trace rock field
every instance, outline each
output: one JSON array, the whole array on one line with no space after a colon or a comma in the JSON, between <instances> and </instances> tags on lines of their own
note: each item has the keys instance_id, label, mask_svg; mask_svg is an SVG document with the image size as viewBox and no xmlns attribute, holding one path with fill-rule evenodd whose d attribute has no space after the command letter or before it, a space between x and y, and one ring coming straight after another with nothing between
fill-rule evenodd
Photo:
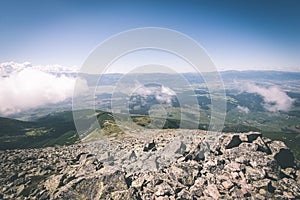
<instances>
[{"instance_id":1,"label":"rock field","mask_svg":"<svg viewBox=\"0 0 300 200\"><path fill-rule=\"evenodd\" d=\"M158 199L162 200L175 199L300 199L300 171L292 153L283 142L270 140L255 132L247 133L214 134L198 130L165 130L153 132L149 137L139 138L131 136L105 139L61 147L50 147L39 149L13 150L0 151L1 170L0 181L0 199L131 199ZM146 131L140 135L147 135Z\"/></svg>"}]
</instances>

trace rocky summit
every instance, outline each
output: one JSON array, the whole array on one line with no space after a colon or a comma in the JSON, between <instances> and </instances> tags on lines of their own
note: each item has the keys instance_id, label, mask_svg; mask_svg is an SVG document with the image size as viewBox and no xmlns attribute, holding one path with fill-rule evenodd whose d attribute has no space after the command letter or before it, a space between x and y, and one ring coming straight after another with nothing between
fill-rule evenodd
<instances>
[{"instance_id":1,"label":"rocky summit","mask_svg":"<svg viewBox=\"0 0 300 200\"><path fill-rule=\"evenodd\" d=\"M1 168L0 183L0 199L131 199L224 199L300 199L300 171L292 153L283 142L271 140L256 132L245 133L215 134L198 130L162 130L148 137L125 136L94 141L67 146L36 149L0 151ZM145 132L140 135L147 135Z\"/></svg>"}]
</instances>

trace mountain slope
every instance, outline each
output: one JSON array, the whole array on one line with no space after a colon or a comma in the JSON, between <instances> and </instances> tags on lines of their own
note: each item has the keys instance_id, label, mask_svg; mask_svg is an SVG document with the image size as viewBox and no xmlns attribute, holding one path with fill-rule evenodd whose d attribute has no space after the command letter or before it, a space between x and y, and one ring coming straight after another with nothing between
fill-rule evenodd
<instances>
[{"instance_id":1,"label":"mountain slope","mask_svg":"<svg viewBox=\"0 0 300 200\"><path fill-rule=\"evenodd\" d=\"M73 145L65 147L21 150L0 151L1 167L0 185L1 189L0 199L108 199L238 199L300 199L300 172L289 149L282 142L274 141L264 137L259 133L237 134L224 134L219 136L215 142L209 145L204 141L211 140L209 134L204 131L181 130L179 134L174 130L165 130L146 139L124 138L120 141L111 139L111 147L105 149L97 142Z\"/></svg>"}]
</instances>

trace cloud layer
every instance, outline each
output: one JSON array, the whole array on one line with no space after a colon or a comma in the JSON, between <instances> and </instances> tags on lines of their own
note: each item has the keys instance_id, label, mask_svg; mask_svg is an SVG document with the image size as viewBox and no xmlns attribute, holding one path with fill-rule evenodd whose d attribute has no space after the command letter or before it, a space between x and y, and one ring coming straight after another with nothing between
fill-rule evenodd
<instances>
[{"instance_id":1,"label":"cloud layer","mask_svg":"<svg viewBox=\"0 0 300 200\"><path fill-rule=\"evenodd\" d=\"M69 77L65 75L60 75L58 76L48 72L42 71L35 67L33 67L27 63L15 65L10 67L6 65L5 77L2 73L0 79L0 115L4 115L4 116L17 113L32 108L40 107L47 104L58 103L72 97L75 83L77 78L73 77ZM86 83L83 83L83 89L86 89Z\"/></svg>"},{"instance_id":2,"label":"cloud layer","mask_svg":"<svg viewBox=\"0 0 300 200\"><path fill-rule=\"evenodd\" d=\"M276 86L268 87L269 88L259 86L255 84L251 84L249 83L245 85L244 90L245 91L249 93L256 93L262 96L264 100L264 108L271 112L282 111L289 111L293 104L294 100L295 99L290 98L282 89Z\"/></svg>"},{"instance_id":3,"label":"cloud layer","mask_svg":"<svg viewBox=\"0 0 300 200\"><path fill-rule=\"evenodd\" d=\"M172 100L176 94L173 90L167 87L162 85L163 86L150 87L146 87L142 85L140 85L136 88L139 88L134 92L142 96L146 97L151 95L155 96L155 98L158 102L162 103L171 104L172 102Z\"/></svg>"},{"instance_id":4,"label":"cloud layer","mask_svg":"<svg viewBox=\"0 0 300 200\"><path fill-rule=\"evenodd\" d=\"M243 112L247 114L249 112L249 108L248 107L244 107L239 105L236 107Z\"/></svg>"}]
</instances>

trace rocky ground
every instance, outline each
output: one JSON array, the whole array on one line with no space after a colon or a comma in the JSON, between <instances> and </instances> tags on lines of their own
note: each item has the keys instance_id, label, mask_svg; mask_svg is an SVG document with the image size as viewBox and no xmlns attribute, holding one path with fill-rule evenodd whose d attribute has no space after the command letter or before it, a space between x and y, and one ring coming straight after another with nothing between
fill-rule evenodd
<instances>
[{"instance_id":1,"label":"rocky ground","mask_svg":"<svg viewBox=\"0 0 300 200\"><path fill-rule=\"evenodd\" d=\"M135 137L111 138L105 142L97 141L69 146L37 149L0 151L0 165L1 169L0 182L0 199L150 199L296 199L300 199L300 172L292 154L283 142L275 141L265 138L259 133L235 134L224 134L218 135L196 130L165 130L151 135L151 137L139 138Z\"/></svg>"}]
</instances>

